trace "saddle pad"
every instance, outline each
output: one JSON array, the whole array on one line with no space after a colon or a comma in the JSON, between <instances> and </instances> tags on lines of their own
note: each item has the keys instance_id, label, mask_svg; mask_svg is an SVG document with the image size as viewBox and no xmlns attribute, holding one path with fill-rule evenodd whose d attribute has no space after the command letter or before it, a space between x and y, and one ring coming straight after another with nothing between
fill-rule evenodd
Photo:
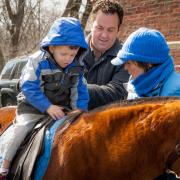
<instances>
[{"instance_id":1,"label":"saddle pad","mask_svg":"<svg viewBox=\"0 0 180 180\"><path fill-rule=\"evenodd\" d=\"M53 124L49 130L47 130L44 139L44 147L41 155L36 162L34 170L34 180L41 180L43 177L47 169L51 154L51 151L54 138L56 130L60 127L61 131L61 133L66 129L68 128L70 124L74 122L83 112L82 110L77 110L70 114L69 114L63 118L57 121Z\"/></svg>"},{"instance_id":2,"label":"saddle pad","mask_svg":"<svg viewBox=\"0 0 180 180\"><path fill-rule=\"evenodd\" d=\"M42 153L37 160L35 165L34 172L34 179L41 180L44 175L47 168L50 157L51 152L51 148L53 141L56 130L61 124L63 124L65 117L59 120L53 122L56 122L49 128L51 129L46 130L43 142L44 143L44 147ZM12 133L12 125L10 125L8 129L0 136L0 167L2 163L2 160L4 149L6 149L6 139L8 139L9 134Z\"/></svg>"},{"instance_id":3,"label":"saddle pad","mask_svg":"<svg viewBox=\"0 0 180 180\"><path fill-rule=\"evenodd\" d=\"M56 121L55 122L50 128L49 130L46 130L44 140L44 146L41 156L39 156L38 160L36 162L34 169L34 180L41 180L43 177L46 171L48 165L49 159L50 161L51 149L53 142L55 134L56 131L59 126L64 123L65 117L61 119Z\"/></svg>"},{"instance_id":4,"label":"saddle pad","mask_svg":"<svg viewBox=\"0 0 180 180\"><path fill-rule=\"evenodd\" d=\"M54 138L57 128L61 127L61 132L62 132L69 127L69 125L77 119L83 112L83 111L78 110L80 111L74 111L74 112L69 114L60 120L54 121L55 122L52 126L52 123L51 126L49 130L46 129L44 139L42 140L44 144L43 149L42 147L41 153L36 161L34 169L32 176L31 174L32 179L42 179L45 173L48 166L48 161L49 163L51 153L51 149L53 142ZM2 162L3 152L4 146L1 144L5 144L6 146L6 137L8 138L9 133L11 132L12 126L10 126L0 137L0 159ZM22 166L26 168L22 171L23 172L22 176L24 180L27 176L24 177L24 172L30 172L26 170L30 166L27 166L26 163L22 163L26 165L26 166ZM20 173L19 175L18 173L16 177L19 177ZM29 178L30 176L30 174L26 174L28 175ZM30 158L25 159L28 160L32 158ZM14 178L14 176L10 176L13 178ZM30 163L31 165L33 164L31 163ZM17 166L18 168L20 167L18 166ZM25 162L24 159L23 161ZM2 163L1 161L0 163ZM13 175L12 173L11 175ZM19 173L19 170L18 171Z\"/></svg>"}]
</instances>

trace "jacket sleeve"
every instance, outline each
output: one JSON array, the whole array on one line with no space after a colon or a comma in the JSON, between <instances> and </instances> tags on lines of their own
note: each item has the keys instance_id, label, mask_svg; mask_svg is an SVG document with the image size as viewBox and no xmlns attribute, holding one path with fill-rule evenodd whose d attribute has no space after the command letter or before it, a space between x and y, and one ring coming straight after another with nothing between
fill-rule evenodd
<instances>
[{"instance_id":1,"label":"jacket sleeve","mask_svg":"<svg viewBox=\"0 0 180 180\"><path fill-rule=\"evenodd\" d=\"M41 69L42 71L40 64L32 58L31 57L23 70L20 80L20 85L22 92L24 95L28 103L30 103L30 104L41 112L44 113L48 108L51 104L51 103L48 99L44 94L41 88Z\"/></svg>"},{"instance_id":2,"label":"jacket sleeve","mask_svg":"<svg viewBox=\"0 0 180 180\"><path fill-rule=\"evenodd\" d=\"M80 75L78 82L71 88L71 105L72 109L74 109L78 108L83 110L87 110L88 108L89 95L87 87L87 83L83 75Z\"/></svg>"},{"instance_id":3,"label":"jacket sleeve","mask_svg":"<svg viewBox=\"0 0 180 180\"><path fill-rule=\"evenodd\" d=\"M106 104L111 103L114 101L125 99L127 98L127 92L124 87L123 83L127 83L129 78L129 76L122 66L120 67L117 66L115 71L112 77L111 81L104 85L90 84L88 84L88 88L90 99L88 107L89 110Z\"/></svg>"}]
</instances>

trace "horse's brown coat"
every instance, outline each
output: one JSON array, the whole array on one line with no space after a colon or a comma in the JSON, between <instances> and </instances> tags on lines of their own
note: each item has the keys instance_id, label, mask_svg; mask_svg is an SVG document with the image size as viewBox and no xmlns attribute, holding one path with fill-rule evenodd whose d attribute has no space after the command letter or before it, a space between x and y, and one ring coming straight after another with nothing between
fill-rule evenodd
<instances>
[{"instance_id":1,"label":"horse's brown coat","mask_svg":"<svg viewBox=\"0 0 180 180\"><path fill-rule=\"evenodd\" d=\"M118 180L122 179L133 180L151 180L153 179L162 173L168 156L180 139L180 99L172 100L165 99L165 100L160 99L159 101L149 101L145 103L140 101L135 104L129 105L119 104L105 107L105 108L83 114L80 118L61 135L57 131L53 146L51 160L44 178L46 180L52 179L69 180ZM178 173L180 171L179 166L177 166Z\"/></svg>"},{"instance_id":2,"label":"horse's brown coat","mask_svg":"<svg viewBox=\"0 0 180 180\"><path fill-rule=\"evenodd\" d=\"M97 180L111 180L127 179L130 180L151 180L153 179L162 173L165 166L165 162L169 154L180 139L180 100L172 102L151 102L144 104L135 105L123 107L118 107L118 106L106 108L102 110L85 114L74 125L70 127L68 131L61 136L56 136L51 160L45 179L49 179L51 177L55 177L64 180L72 180L76 179L81 180Z\"/></svg>"},{"instance_id":3,"label":"horse's brown coat","mask_svg":"<svg viewBox=\"0 0 180 180\"><path fill-rule=\"evenodd\" d=\"M0 108L0 134L2 133L4 129L8 127L9 124L11 123L15 116L16 106L8 106L10 107L6 107Z\"/></svg>"}]
</instances>

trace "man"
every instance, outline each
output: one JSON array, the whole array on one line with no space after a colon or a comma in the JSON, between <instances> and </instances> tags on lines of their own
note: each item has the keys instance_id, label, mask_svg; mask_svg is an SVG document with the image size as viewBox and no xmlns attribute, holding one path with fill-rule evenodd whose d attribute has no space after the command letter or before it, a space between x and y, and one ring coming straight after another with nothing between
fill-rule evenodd
<instances>
[{"instance_id":1,"label":"man","mask_svg":"<svg viewBox=\"0 0 180 180\"><path fill-rule=\"evenodd\" d=\"M128 73L124 70L122 66L112 66L111 61L115 56L116 58L117 53L122 46L122 44L117 40L118 32L122 23L124 13L122 8L118 1L100 0L95 3L92 11L93 21L91 32L87 39L90 48L88 49L84 58L84 63L87 70L85 74L85 78L87 79L89 95L90 95L90 99L88 107L89 110L112 102L117 100L126 99L127 93L122 84L127 82L129 77Z\"/></svg>"}]
</instances>

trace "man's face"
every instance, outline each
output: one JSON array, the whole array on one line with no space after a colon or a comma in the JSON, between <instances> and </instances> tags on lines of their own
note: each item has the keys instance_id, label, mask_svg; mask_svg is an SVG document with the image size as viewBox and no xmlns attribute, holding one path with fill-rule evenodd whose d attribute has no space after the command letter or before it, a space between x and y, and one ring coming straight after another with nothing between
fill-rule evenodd
<instances>
[{"instance_id":1,"label":"man's face","mask_svg":"<svg viewBox=\"0 0 180 180\"><path fill-rule=\"evenodd\" d=\"M91 41L93 48L102 53L111 48L115 41L117 37L118 31L119 22L119 18L117 14L104 14L100 9L97 13L93 23L92 30L92 37Z\"/></svg>"}]
</instances>

